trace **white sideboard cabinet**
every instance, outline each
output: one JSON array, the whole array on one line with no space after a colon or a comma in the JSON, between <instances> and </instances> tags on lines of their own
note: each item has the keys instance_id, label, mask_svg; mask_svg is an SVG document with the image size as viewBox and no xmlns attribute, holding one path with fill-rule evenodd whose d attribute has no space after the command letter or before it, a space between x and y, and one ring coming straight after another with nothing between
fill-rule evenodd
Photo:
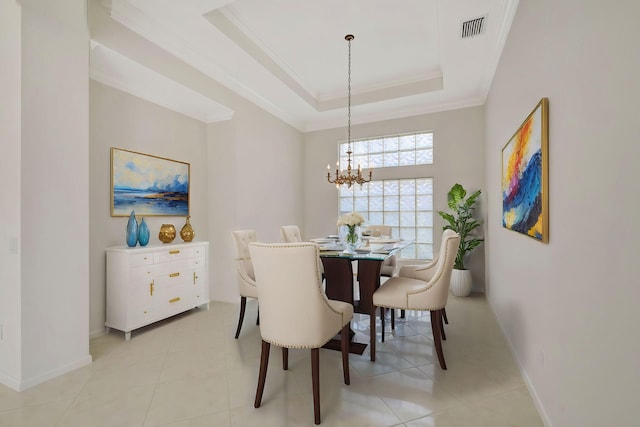
<instances>
[{"instance_id":1,"label":"white sideboard cabinet","mask_svg":"<svg viewBox=\"0 0 640 427\"><path fill-rule=\"evenodd\" d=\"M106 248L106 325L107 331L112 328L125 332L125 340L130 340L131 331L199 306L209 307L208 262L208 242L198 242L155 245L129 248L125 246Z\"/></svg>"}]
</instances>

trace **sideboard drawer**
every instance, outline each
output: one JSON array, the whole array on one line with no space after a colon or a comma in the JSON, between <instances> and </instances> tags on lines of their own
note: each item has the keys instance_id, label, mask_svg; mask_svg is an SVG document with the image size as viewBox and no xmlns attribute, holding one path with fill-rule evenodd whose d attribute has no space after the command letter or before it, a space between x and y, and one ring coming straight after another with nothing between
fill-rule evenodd
<instances>
[{"instance_id":1,"label":"sideboard drawer","mask_svg":"<svg viewBox=\"0 0 640 427\"><path fill-rule=\"evenodd\" d=\"M160 264L155 264L154 274L156 277L167 276L177 273L186 271L193 270L194 266L194 259L190 258L172 262L168 262Z\"/></svg>"},{"instance_id":2,"label":"sideboard drawer","mask_svg":"<svg viewBox=\"0 0 640 427\"><path fill-rule=\"evenodd\" d=\"M154 296L153 307L154 316L168 317L193 308L193 299L189 288L181 288L165 289L159 292Z\"/></svg>"},{"instance_id":3,"label":"sideboard drawer","mask_svg":"<svg viewBox=\"0 0 640 427\"><path fill-rule=\"evenodd\" d=\"M136 267L146 265L151 265L154 263L154 259L153 254L149 253L142 253L138 254L132 254L129 258L129 262L131 267Z\"/></svg>"},{"instance_id":4,"label":"sideboard drawer","mask_svg":"<svg viewBox=\"0 0 640 427\"><path fill-rule=\"evenodd\" d=\"M194 256L194 248L185 248L165 249L154 254L154 263L158 264L177 260L193 258Z\"/></svg>"}]
</instances>

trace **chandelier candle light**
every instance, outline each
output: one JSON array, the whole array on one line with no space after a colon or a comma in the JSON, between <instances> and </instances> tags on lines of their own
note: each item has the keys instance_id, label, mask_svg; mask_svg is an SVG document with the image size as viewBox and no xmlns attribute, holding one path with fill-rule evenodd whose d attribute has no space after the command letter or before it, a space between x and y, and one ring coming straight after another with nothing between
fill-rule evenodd
<instances>
[{"instance_id":1,"label":"chandelier candle light","mask_svg":"<svg viewBox=\"0 0 640 427\"><path fill-rule=\"evenodd\" d=\"M336 164L336 170L334 179L331 178L330 165L327 165L327 179L329 183L335 184L338 189L342 184L346 184L349 189L356 183L362 185L363 183L370 182L372 178L372 170L369 171L369 180L362 177L362 169L359 164L357 168L357 174L352 174L351 157L352 152L351 131L351 42L354 38L354 35L349 34L344 37L348 42L349 49L348 50L348 104L348 140L347 161L348 163L346 173L341 173L339 166L339 160Z\"/></svg>"}]
</instances>

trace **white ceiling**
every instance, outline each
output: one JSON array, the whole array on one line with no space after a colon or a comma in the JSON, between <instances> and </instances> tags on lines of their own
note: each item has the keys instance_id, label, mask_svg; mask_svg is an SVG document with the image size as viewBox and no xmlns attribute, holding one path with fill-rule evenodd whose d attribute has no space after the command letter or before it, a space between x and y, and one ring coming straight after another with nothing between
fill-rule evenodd
<instances>
[{"instance_id":1,"label":"white ceiling","mask_svg":"<svg viewBox=\"0 0 640 427\"><path fill-rule=\"evenodd\" d=\"M238 0L101 0L113 19L154 43L196 69L303 132L346 125L348 45L343 36L352 33L352 123L355 124L480 105L484 102L517 6L518 0ZM91 78L206 122L230 119L234 111L219 102L173 81L94 41L91 56ZM478 36L462 39L461 34L462 22L485 16L485 30Z\"/></svg>"}]
</instances>

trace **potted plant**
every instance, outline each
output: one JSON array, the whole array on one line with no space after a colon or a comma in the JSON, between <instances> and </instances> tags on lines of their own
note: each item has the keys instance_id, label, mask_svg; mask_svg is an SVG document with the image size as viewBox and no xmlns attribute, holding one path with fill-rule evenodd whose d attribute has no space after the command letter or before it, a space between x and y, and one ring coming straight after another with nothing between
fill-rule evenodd
<instances>
[{"instance_id":1,"label":"potted plant","mask_svg":"<svg viewBox=\"0 0 640 427\"><path fill-rule=\"evenodd\" d=\"M462 185L456 183L448 193L448 207L453 212L449 213L438 210L438 213L447 223L442 230L451 229L460 235L460 242L454 265L454 270L452 273L450 288L452 293L457 296L467 296L471 289L471 274L469 270L464 267L464 259L466 255L480 244L484 239L476 236L475 231L482 224L473 217L473 211L481 190L479 190L467 197L467 192Z\"/></svg>"}]
</instances>

